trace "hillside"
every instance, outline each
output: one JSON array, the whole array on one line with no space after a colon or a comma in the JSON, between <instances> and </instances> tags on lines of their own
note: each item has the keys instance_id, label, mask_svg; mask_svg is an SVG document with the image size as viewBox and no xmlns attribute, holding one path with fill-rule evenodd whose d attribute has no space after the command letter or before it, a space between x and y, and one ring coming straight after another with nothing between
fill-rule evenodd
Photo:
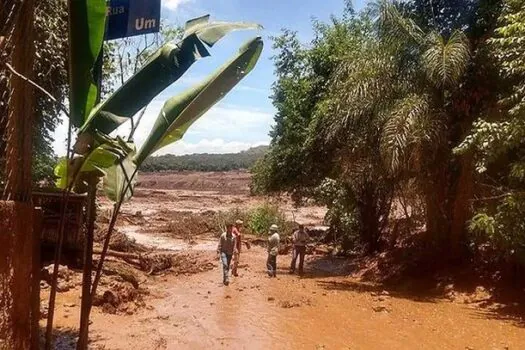
<instances>
[{"instance_id":1,"label":"hillside","mask_svg":"<svg viewBox=\"0 0 525 350\"><path fill-rule=\"evenodd\" d=\"M145 172L174 171L181 171L185 170L194 171L224 171L244 169L248 169L252 167L258 159L264 156L269 146L258 146L238 153L220 154L196 154L177 156L171 154L148 158L142 165L141 170Z\"/></svg>"}]
</instances>

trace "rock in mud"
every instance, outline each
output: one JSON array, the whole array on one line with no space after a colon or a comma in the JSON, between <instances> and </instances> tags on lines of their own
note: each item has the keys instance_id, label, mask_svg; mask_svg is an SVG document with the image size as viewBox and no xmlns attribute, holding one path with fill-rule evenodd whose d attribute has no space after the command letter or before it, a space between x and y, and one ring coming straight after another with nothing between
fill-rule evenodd
<instances>
[{"instance_id":1,"label":"rock in mud","mask_svg":"<svg viewBox=\"0 0 525 350\"><path fill-rule=\"evenodd\" d=\"M387 313L391 311L384 305L377 305L372 308L374 312L385 312Z\"/></svg>"}]
</instances>

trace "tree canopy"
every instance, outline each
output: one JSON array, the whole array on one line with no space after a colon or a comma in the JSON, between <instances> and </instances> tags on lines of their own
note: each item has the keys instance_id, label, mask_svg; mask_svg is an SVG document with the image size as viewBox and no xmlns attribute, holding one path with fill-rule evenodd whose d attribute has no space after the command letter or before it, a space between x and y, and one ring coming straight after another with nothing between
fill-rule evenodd
<instances>
[{"instance_id":1,"label":"tree canopy","mask_svg":"<svg viewBox=\"0 0 525 350\"><path fill-rule=\"evenodd\" d=\"M520 1L506 0L409 1L397 2L379 0L357 13L348 7L340 17L333 17L329 23L313 22L314 38L309 44L301 43L294 32L286 30L274 40L276 80L273 101L277 110L269 153L256 165L253 188L261 192L290 192L298 199L312 197L328 205L327 220L349 248L361 241L371 250L381 249L397 221L404 218L414 228L427 233L420 238L437 254L445 253L453 261L462 257L473 240L473 232L482 227L475 222L492 223L509 220L510 207L519 208L517 174L523 174L519 158L522 137L520 119L523 108L523 5ZM493 199L490 205L476 205L502 193L503 186L514 186L513 202L498 211ZM482 232L508 231L505 226L495 225ZM501 192L487 191L488 178L497 182L492 184ZM504 216L499 219L488 214L490 208ZM502 164L513 179L501 173ZM516 229L510 235L521 238ZM482 209L484 216L475 215Z\"/></svg>"}]
</instances>

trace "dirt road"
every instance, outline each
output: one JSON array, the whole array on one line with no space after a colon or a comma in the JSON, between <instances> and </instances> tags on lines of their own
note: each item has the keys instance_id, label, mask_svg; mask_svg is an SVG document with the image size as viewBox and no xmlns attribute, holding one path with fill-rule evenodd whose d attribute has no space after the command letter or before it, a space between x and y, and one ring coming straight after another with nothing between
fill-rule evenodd
<instances>
[{"instance_id":1,"label":"dirt road","mask_svg":"<svg viewBox=\"0 0 525 350\"><path fill-rule=\"evenodd\" d=\"M94 313L92 329L93 348L116 349L332 349L523 349L525 345L525 327L509 321L498 320L497 315L485 314L481 309L447 301L412 297L408 294L384 291L381 287L359 282L353 278L330 275L326 271L338 271L334 262L311 260L304 278L286 274L289 258L280 256L278 263L281 272L277 279L270 279L264 275L265 252L260 247L243 254L243 267L238 278L234 278L229 287L222 286L219 269L186 277L178 276L157 277L158 281L150 286L151 296L147 301L148 307L132 317ZM76 325L76 316L68 319Z\"/></svg>"}]
</instances>

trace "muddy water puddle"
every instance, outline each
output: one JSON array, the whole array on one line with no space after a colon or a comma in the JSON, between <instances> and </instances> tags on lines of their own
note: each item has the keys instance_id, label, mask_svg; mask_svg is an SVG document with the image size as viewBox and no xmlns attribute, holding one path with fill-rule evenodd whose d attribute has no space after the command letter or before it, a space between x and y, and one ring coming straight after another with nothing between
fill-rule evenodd
<instances>
[{"instance_id":1,"label":"muddy water puddle","mask_svg":"<svg viewBox=\"0 0 525 350\"><path fill-rule=\"evenodd\" d=\"M137 243L153 249L178 251L187 250L212 251L217 250L217 242L214 240L199 240L199 242L192 244L182 239L164 236L161 234L153 234L140 232L141 228L140 226L135 226L131 225L129 226L124 226L119 228L119 230L131 239L135 240Z\"/></svg>"}]
</instances>

